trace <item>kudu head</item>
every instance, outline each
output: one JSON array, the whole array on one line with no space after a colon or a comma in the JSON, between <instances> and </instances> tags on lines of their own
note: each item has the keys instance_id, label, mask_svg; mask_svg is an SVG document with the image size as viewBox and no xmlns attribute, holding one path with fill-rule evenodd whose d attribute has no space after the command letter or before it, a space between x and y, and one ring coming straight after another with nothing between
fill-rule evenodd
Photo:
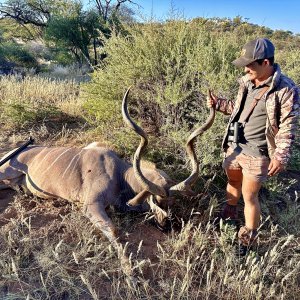
<instances>
[{"instance_id":1,"label":"kudu head","mask_svg":"<svg viewBox=\"0 0 300 300\"><path fill-rule=\"evenodd\" d=\"M136 124L131 118L128 112L127 103L127 99L130 88L128 88L123 98L122 105L122 115L125 122L129 127L141 137L140 143L134 155L133 164L134 173L137 180L142 188L142 192L138 193L135 197L127 202L127 205L134 206L141 204L147 201L154 214L156 221L161 228L164 228L168 219L168 214L166 210L173 201L176 195L195 196L196 194L191 188L197 179L199 172L199 163L196 155L194 143L197 137L201 135L212 126L214 120L215 114L214 108L211 108L209 117L203 125L192 132L189 137L186 144L186 151L192 165L192 171L189 177L177 184L170 184L171 181L167 175L162 171L157 170L146 176L144 170L142 172L141 163L141 157L145 150L148 143L148 139L146 134L143 129Z\"/></svg>"}]
</instances>

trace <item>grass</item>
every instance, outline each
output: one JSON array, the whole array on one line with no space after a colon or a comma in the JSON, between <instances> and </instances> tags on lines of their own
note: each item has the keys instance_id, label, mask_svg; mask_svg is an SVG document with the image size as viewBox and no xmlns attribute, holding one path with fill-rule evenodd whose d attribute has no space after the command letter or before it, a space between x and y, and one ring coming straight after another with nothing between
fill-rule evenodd
<instances>
[{"instance_id":1,"label":"grass","mask_svg":"<svg viewBox=\"0 0 300 300\"><path fill-rule=\"evenodd\" d=\"M298 290L300 271L299 237L287 233L283 235L279 228L280 224L274 225L267 221L261 233L257 251L250 252L246 257L236 256L235 235L235 228L223 224L220 229L203 219L200 223L191 216L190 220L183 224L181 231L161 236L159 241L151 245L152 254L143 252L144 246L137 237L131 247L132 262L139 281L137 288L133 290L128 286L120 268L115 252L109 243L97 232L91 229L91 225L72 204L56 200L47 203L43 200L32 198L20 193L15 196L12 206L15 210L14 216L1 227L0 266L1 271L0 286L0 298L5 299L262 299L292 299ZM145 217L141 216L131 219L118 214L113 216L114 221L122 230L122 235L149 234L153 229L146 225L142 227L147 232L137 233ZM213 210L209 218L213 218ZM143 243L147 243L147 239L143 239Z\"/></svg>"},{"instance_id":2,"label":"grass","mask_svg":"<svg viewBox=\"0 0 300 300\"><path fill-rule=\"evenodd\" d=\"M52 80L45 78L28 76L23 79L21 79L16 76L9 76L0 78L0 104L1 124L3 129L16 129L25 128L39 122L50 119L61 119L68 116L78 117L83 114L80 112L81 106L79 98L79 84L73 81L66 81Z\"/></svg>"}]
</instances>

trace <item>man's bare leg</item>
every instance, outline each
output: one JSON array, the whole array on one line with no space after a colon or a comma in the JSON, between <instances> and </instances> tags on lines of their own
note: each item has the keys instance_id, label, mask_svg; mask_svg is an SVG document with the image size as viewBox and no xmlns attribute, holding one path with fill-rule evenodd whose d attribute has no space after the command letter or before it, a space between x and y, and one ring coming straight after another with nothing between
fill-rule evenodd
<instances>
[{"instance_id":1,"label":"man's bare leg","mask_svg":"<svg viewBox=\"0 0 300 300\"><path fill-rule=\"evenodd\" d=\"M256 230L259 226L261 211L258 195L260 189L262 185L262 184L246 177L244 177L243 180L242 188L242 192L244 200L245 205L244 209L245 219L245 223L246 227L250 230Z\"/></svg>"}]
</instances>

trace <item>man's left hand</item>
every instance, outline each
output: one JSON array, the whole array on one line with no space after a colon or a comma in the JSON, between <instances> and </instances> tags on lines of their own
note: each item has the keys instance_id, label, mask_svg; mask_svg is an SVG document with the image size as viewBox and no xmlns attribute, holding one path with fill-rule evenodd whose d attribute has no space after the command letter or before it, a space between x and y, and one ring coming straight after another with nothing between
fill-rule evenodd
<instances>
[{"instance_id":1,"label":"man's left hand","mask_svg":"<svg viewBox=\"0 0 300 300\"><path fill-rule=\"evenodd\" d=\"M284 170L284 165L281 164L280 161L276 160L277 159L272 159L269 165L268 170L268 174L269 176L273 176Z\"/></svg>"}]
</instances>

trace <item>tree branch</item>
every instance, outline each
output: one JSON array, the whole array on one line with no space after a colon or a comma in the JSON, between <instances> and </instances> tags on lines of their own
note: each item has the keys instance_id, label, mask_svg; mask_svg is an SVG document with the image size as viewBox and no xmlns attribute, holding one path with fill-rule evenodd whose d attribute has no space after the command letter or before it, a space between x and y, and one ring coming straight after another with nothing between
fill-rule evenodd
<instances>
[{"instance_id":1,"label":"tree branch","mask_svg":"<svg viewBox=\"0 0 300 300\"><path fill-rule=\"evenodd\" d=\"M40 27L45 27L46 23L43 19L43 17L36 12L32 10L27 6L19 2L12 2L14 3L10 6L6 5L1 5L0 8L0 15L4 18L8 18L12 19L16 21L20 24L31 24Z\"/></svg>"}]
</instances>

